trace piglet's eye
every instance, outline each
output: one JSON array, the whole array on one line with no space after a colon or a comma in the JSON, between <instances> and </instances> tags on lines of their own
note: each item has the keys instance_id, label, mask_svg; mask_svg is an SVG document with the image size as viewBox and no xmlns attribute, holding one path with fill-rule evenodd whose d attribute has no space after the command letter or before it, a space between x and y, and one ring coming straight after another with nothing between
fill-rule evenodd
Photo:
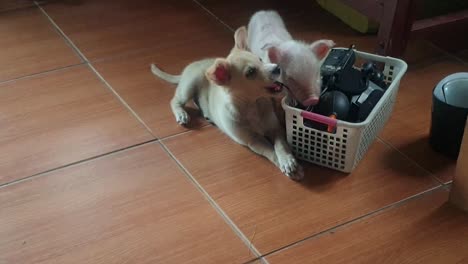
<instances>
[{"instance_id":1,"label":"piglet's eye","mask_svg":"<svg viewBox=\"0 0 468 264\"><path fill-rule=\"evenodd\" d=\"M245 75L248 79L253 79L255 78L257 73L257 69L253 67L249 67L246 72Z\"/></svg>"}]
</instances>

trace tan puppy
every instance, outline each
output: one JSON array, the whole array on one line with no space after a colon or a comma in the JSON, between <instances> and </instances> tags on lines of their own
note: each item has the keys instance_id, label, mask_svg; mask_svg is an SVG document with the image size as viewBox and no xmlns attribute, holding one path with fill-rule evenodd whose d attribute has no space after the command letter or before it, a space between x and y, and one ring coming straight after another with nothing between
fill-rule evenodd
<instances>
[{"instance_id":1,"label":"tan puppy","mask_svg":"<svg viewBox=\"0 0 468 264\"><path fill-rule=\"evenodd\" d=\"M160 70L154 64L150 67L154 74L167 81L178 85L171 103L172 110L178 123L184 125L188 123L190 118L184 107L189 100L194 100L206 118L212 122L227 135L239 144L249 147L254 152L267 158L280 168L283 173L295 180L303 178L303 171L290 150L285 137L285 129L278 117L274 102L271 98L270 89L274 84L274 80L278 78L280 70L276 64L264 63L255 55L247 51L245 46L247 34L246 27L241 27L235 33L235 45L227 58L209 59L194 62L188 65L179 76L171 75Z\"/></svg>"}]
</instances>

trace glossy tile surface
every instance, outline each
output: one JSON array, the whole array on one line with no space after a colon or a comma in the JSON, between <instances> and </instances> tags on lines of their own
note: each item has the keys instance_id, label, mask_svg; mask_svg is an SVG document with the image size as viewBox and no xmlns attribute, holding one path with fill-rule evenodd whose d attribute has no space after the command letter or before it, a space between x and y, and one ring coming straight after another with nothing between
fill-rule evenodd
<instances>
[{"instance_id":1,"label":"glossy tile surface","mask_svg":"<svg viewBox=\"0 0 468 264\"><path fill-rule=\"evenodd\" d=\"M355 172L347 176L344 174L315 166L307 166L306 179L303 183L297 183L282 175L279 170L266 160L254 154L247 149L234 143L214 127L209 127L162 141L174 155L226 212L247 237L254 237L253 243L259 250L263 254L357 217L435 186L435 180L403 158L397 153L380 142L374 143L369 152Z\"/></svg>"},{"instance_id":2,"label":"glossy tile surface","mask_svg":"<svg viewBox=\"0 0 468 264\"><path fill-rule=\"evenodd\" d=\"M219 30L217 34L220 36L211 42L194 42L190 49L185 46L177 46L164 49L152 50L143 52L130 56L125 56L114 59L96 63L95 67L108 82L141 118L156 136L160 138L176 134L188 130L177 124L170 108L169 103L174 94L176 86L158 78L151 73L149 64L154 63L164 70L172 74L180 74L186 65L196 60L213 57L225 57L234 44L233 33L227 30ZM192 118L189 128L196 129L208 124L201 117L197 109L192 104L190 113Z\"/></svg>"},{"instance_id":3,"label":"glossy tile surface","mask_svg":"<svg viewBox=\"0 0 468 264\"><path fill-rule=\"evenodd\" d=\"M153 263L240 263L250 260L248 248L241 242L211 206L184 176L174 163L158 144L152 143L146 145L51 173L25 182L3 188L0 194L0 263Z\"/></svg>"},{"instance_id":4,"label":"glossy tile surface","mask_svg":"<svg viewBox=\"0 0 468 264\"><path fill-rule=\"evenodd\" d=\"M0 12L5 12L19 9L26 8L34 6L34 2L29 0L4 0L0 2Z\"/></svg>"},{"instance_id":5,"label":"glossy tile surface","mask_svg":"<svg viewBox=\"0 0 468 264\"><path fill-rule=\"evenodd\" d=\"M0 82L3 81L71 65L80 63L79 59L58 33L54 29L45 16L36 8L27 8L5 12L0 12L0 48L0 58L2 66L0 68Z\"/></svg>"},{"instance_id":6,"label":"glossy tile surface","mask_svg":"<svg viewBox=\"0 0 468 264\"><path fill-rule=\"evenodd\" d=\"M468 63L468 50L462 50L457 52L457 56L459 56L464 62Z\"/></svg>"},{"instance_id":7,"label":"glossy tile surface","mask_svg":"<svg viewBox=\"0 0 468 264\"><path fill-rule=\"evenodd\" d=\"M16 180L71 163L152 139L149 133L109 91L87 67L82 66L72 68L23 79L18 81L0 84L0 118L2 125L0 129L0 172L0 184Z\"/></svg>"},{"instance_id":8,"label":"glossy tile surface","mask_svg":"<svg viewBox=\"0 0 468 264\"><path fill-rule=\"evenodd\" d=\"M271 264L282 263L298 264L313 263L432 263L464 263L468 261L468 245L465 240L468 235L468 215L446 204L447 196L447 191L437 191L428 195L409 201L404 205L396 208L392 208L376 216L360 220L356 223L337 229L330 233L311 239L279 252L266 258Z\"/></svg>"},{"instance_id":9,"label":"glossy tile surface","mask_svg":"<svg viewBox=\"0 0 468 264\"><path fill-rule=\"evenodd\" d=\"M464 65L458 61L450 58L439 58L430 62L410 67L401 84L394 111L390 120L381 134L382 139L388 142L410 158L414 160L423 167L444 181L450 180L453 175L455 162L432 150L428 143L431 121L432 92L434 88L443 78L452 73L464 71L468 71L468 66Z\"/></svg>"},{"instance_id":10,"label":"glossy tile surface","mask_svg":"<svg viewBox=\"0 0 468 264\"><path fill-rule=\"evenodd\" d=\"M229 139L214 126L208 125L191 105L192 122L188 128L178 127L168 105L176 86L157 78L150 72L150 64L155 63L170 74L179 74L188 63L202 58L227 56L234 43L232 30L247 24L251 15L262 8L278 10L292 35L308 42L321 38L334 39L338 46L356 45L357 49L373 52L376 44L376 36L357 33L311 0L276 1L235 1L67 0L41 1L45 14L36 7L25 8L31 1L0 1L0 201L0 264L8 263L207 263L368 263L463 263L468 261L466 242L466 216L445 205L447 191L426 192L452 179L455 163L431 150L428 145L432 89L447 74L467 70L466 35L450 32L446 34L414 35L403 58L410 66L402 82L392 118L354 172L349 175L305 163L306 179L300 183L290 180L269 162ZM21 9L2 12L2 7L13 5ZM76 53L80 53L90 61L81 62Z\"/></svg>"},{"instance_id":11,"label":"glossy tile surface","mask_svg":"<svg viewBox=\"0 0 468 264\"><path fill-rule=\"evenodd\" d=\"M198 7L196 3L188 0L172 1L161 1L139 0L132 1L122 0L103 0L99 1L79 1L75 4L65 1L46 5L45 9L58 25L84 54L90 60L119 55L123 53L130 53L140 49L157 48L179 46L189 48L193 42L209 42L218 37L217 32L224 27L214 18Z\"/></svg>"}]
</instances>

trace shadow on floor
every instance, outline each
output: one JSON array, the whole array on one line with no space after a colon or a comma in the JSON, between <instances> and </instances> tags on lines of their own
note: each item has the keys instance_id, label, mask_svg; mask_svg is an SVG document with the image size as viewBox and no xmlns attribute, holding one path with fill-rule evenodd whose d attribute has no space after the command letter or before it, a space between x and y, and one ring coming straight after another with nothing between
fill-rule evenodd
<instances>
[{"instance_id":1,"label":"shadow on floor","mask_svg":"<svg viewBox=\"0 0 468 264\"><path fill-rule=\"evenodd\" d=\"M453 169L456 163L456 161L446 157L443 155L436 152L430 147L429 142L429 136L427 135L407 144L399 147L398 148L399 151L415 162L424 169L429 172L442 179L447 178L450 173ZM395 169L400 169L405 168L401 166L390 166ZM393 152L389 155L400 155L396 150ZM387 157L388 160L395 160L391 157ZM398 171L404 173L404 171Z\"/></svg>"}]
</instances>

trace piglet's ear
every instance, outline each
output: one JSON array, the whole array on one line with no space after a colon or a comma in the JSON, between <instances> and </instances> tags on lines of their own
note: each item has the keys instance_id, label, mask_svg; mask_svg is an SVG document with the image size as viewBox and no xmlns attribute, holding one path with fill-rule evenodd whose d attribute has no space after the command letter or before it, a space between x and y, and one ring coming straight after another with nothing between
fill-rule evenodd
<instances>
[{"instance_id":1,"label":"piglet's ear","mask_svg":"<svg viewBox=\"0 0 468 264\"><path fill-rule=\"evenodd\" d=\"M321 60L325 58L330 50L330 49L334 47L335 45L334 41L330 40L320 40L313 42L310 46L310 48L315 55L316 55L317 59Z\"/></svg>"},{"instance_id":2,"label":"piglet's ear","mask_svg":"<svg viewBox=\"0 0 468 264\"><path fill-rule=\"evenodd\" d=\"M225 59L216 59L212 66L209 67L206 72L206 77L217 85L224 86L228 84L231 78L230 70L230 66L229 62Z\"/></svg>"},{"instance_id":3,"label":"piglet's ear","mask_svg":"<svg viewBox=\"0 0 468 264\"><path fill-rule=\"evenodd\" d=\"M279 63L281 59L284 54L282 54L282 52L279 48L275 46L272 46L268 48L268 56L270 60L270 62L278 64Z\"/></svg>"}]
</instances>

